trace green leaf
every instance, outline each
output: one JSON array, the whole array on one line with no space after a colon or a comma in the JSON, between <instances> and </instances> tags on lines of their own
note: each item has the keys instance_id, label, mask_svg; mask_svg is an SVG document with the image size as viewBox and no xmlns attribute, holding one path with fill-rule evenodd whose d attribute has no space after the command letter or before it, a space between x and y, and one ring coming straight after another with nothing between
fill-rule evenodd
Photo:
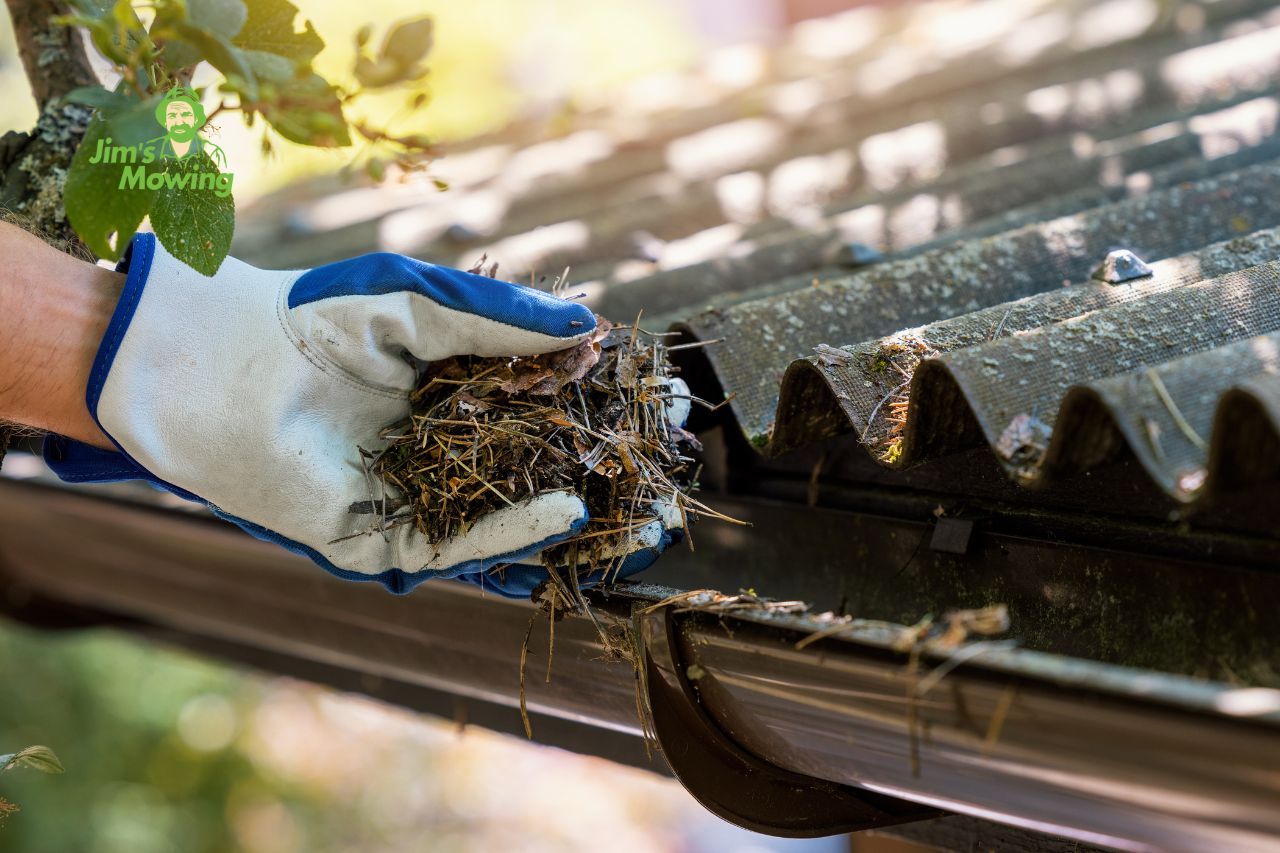
<instances>
[{"instance_id":1,"label":"green leaf","mask_svg":"<svg viewBox=\"0 0 1280 853\"><path fill-rule=\"evenodd\" d=\"M129 0L97 0L97 2L75 2L70 5L79 12L49 17L50 22L61 26L82 27L87 31L93 44L103 56L116 65L128 66L148 55L152 46L145 29L133 9Z\"/></svg>"},{"instance_id":2,"label":"green leaf","mask_svg":"<svg viewBox=\"0 0 1280 853\"><path fill-rule=\"evenodd\" d=\"M357 56L354 68L354 73L361 85L367 88L378 88L418 78L423 74L423 68L417 64L431 50L433 38L433 22L430 17L397 23L385 38L380 52L376 59L371 59L362 53Z\"/></svg>"},{"instance_id":3,"label":"green leaf","mask_svg":"<svg viewBox=\"0 0 1280 853\"><path fill-rule=\"evenodd\" d=\"M21 767L26 767L48 773L64 773L64 768L54 752L48 747L37 745L24 749L17 753L5 755L0 755L0 772Z\"/></svg>"},{"instance_id":4,"label":"green leaf","mask_svg":"<svg viewBox=\"0 0 1280 853\"><path fill-rule=\"evenodd\" d=\"M105 110L100 113L107 123L108 131L114 145L139 145L164 134L164 127L155 119L155 109L164 96L157 94L140 101L132 97L127 98L124 106Z\"/></svg>"},{"instance_id":5,"label":"green leaf","mask_svg":"<svg viewBox=\"0 0 1280 853\"><path fill-rule=\"evenodd\" d=\"M132 0L117 0L111 10L112 17L117 26L127 31L142 29L142 24L132 4Z\"/></svg>"},{"instance_id":6,"label":"green leaf","mask_svg":"<svg viewBox=\"0 0 1280 853\"><path fill-rule=\"evenodd\" d=\"M83 26L87 29L91 41L102 55L113 63L119 65L128 65L129 57L126 51L122 49L117 39L114 23L109 17L97 18L71 15L54 18L55 22L69 26Z\"/></svg>"},{"instance_id":7,"label":"green leaf","mask_svg":"<svg viewBox=\"0 0 1280 853\"><path fill-rule=\"evenodd\" d=\"M113 0L74 0L70 5L85 14L97 17L110 16L114 5Z\"/></svg>"},{"instance_id":8,"label":"green leaf","mask_svg":"<svg viewBox=\"0 0 1280 853\"><path fill-rule=\"evenodd\" d=\"M229 40L234 38L242 29L247 19L247 8L242 0L185 0L185 17L178 13L182 10L181 4L169 3L163 5L157 15L157 23L160 28L170 24L184 22L214 36ZM205 58L198 45L188 44L182 41L173 41L166 46L165 58L171 68L181 68L193 65Z\"/></svg>"},{"instance_id":9,"label":"green leaf","mask_svg":"<svg viewBox=\"0 0 1280 853\"><path fill-rule=\"evenodd\" d=\"M401 82L404 78L404 70L398 63L382 58L372 60L361 54L356 60L354 68L354 73L361 86L370 89L378 88Z\"/></svg>"},{"instance_id":10,"label":"green leaf","mask_svg":"<svg viewBox=\"0 0 1280 853\"><path fill-rule=\"evenodd\" d=\"M132 99L124 93L105 90L104 86L81 86L67 93L63 98L65 102L81 104L103 110L121 110L126 109L130 106Z\"/></svg>"},{"instance_id":11,"label":"green leaf","mask_svg":"<svg viewBox=\"0 0 1280 853\"><path fill-rule=\"evenodd\" d=\"M349 131L336 90L323 77L307 70L299 77L297 65L286 57L264 51L243 51L247 61L263 81L272 84L275 93L270 97L264 96L258 107L269 122L285 138L300 144L322 147L346 146L351 144Z\"/></svg>"},{"instance_id":12,"label":"green leaf","mask_svg":"<svg viewBox=\"0 0 1280 853\"><path fill-rule=\"evenodd\" d=\"M243 0L187 0L188 20L192 23L214 32L227 39L234 39L244 27L248 17L248 10Z\"/></svg>"},{"instance_id":13,"label":"green leaf","mask_svg":"<svg viewBox=\"0 0 1280 853\"><path fill-rule=\"evenodd\" d=\"M395 62L403 69L408 69L426 56L432 47L434 23L431 18L425 17L420 19L404 21L395 24L386 37L383 44L380 58Z\"/></svg>"},{"instance_id":14,"label":"green leaf","mask_svg":"<svg viewBox=\"0 0 1280 853\"><path fill-rule=\"evenodd\" d=\"M142 77L145 73L145 69L137 64L144 59L143 53L150 57L153 44L146 29L134 8L131 0L117 0L111 12L116 31L114 38L124 51L127 58L123 65L133 65L135 73Z\"/></svg>"},{"instance_id":15,"label":"green leaf","mask_svg":"<svg viewBox=\"0 0 1280 853\"><path fill-rule=\"evenodd\" d=\"M297 68L295 62L287 57L266 51L258 50L244 50L242 53L253 72L260 81L280 85L288 84L296 76Z\"/></svg>"},{"instance_id":16,"label":"green leaf","mask_svg":"<svg viewBox=\"0 0 1280 853\"><path fill-rule=\"evenodd\" d=\"M172 255L206 276L213 276L229 252L234 229L235 207L231 193L221 198L212 190L195 188L194 181L186 187L167 187L159 191L151 210L151 223L160 242ZM218 172L217 167L207 154L202 153L179 160L170 160L165 163L165 174L180 178L184 173Z\"/></svg>"},{"instance_id":17,"label":"green leaf","mask_svg":"<svg viewBox=\"0 0 1280 853\"><path fill-rule=\"evenodd\" d=\"M205 60L228 77L235 75L243 81L242 88L249 101L256 100L258 95L255 76L242 51L218 33L184 21L167 21L162 28L158 23L153 29L153 33L160 33L169 47L174 47L174 40L194 48L198 53L198 60Z\"/></svg>"},{"instance_id":18,"label":"green leaf","mask_svg":"<svg viewBox=\"0 0 1280 853\"><path fill-rule=\"evenodd\" d=\"M294 32L294 21L298 13L297 7L287 0L247 0L248 18L233 42L245 50L264 51L280 55L293 60L309 62L325 46L309 21L305 22L303 32Z\"/></svg>"},{"instance_id":19,"label":"green leaf","mask_svg":"<svg viewBox=\"0 0 1280 853\"><path fill-rule=\"evenodd\" d=\"M64 204L68 221L87 246L100 258L118 260L139 225L151 208L155 193L147 189L119 188L126 164L89 161L97 154L99 141L106 142L111 132L108 121L96 115L90 122L84 138L73 157L64 191Z\"/></svg>"}]
</instances>

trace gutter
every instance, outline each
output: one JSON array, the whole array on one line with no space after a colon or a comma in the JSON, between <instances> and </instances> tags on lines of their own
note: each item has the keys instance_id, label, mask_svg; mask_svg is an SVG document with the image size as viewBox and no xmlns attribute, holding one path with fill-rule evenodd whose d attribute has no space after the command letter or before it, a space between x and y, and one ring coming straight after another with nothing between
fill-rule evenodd
<instances>
[{"instance_id":1,"label":"gutter","mask_svg":"<svg viewBox=\"0 0 1280 853\"><path fill-rule=\"evenodd\" d=\"M525 694L537 738L543 717L643 746L646 731L691 793L719 815L750 828L782 835L830 834L932 817L942 809L1124 850L1259 849L1280 837L1280 690L1246 688L990 642L926 654L920 675L911 675L906 654L893 650L900 626L856 620L839 634L796 649L796 642L826 624L806 612L728 611L661 603L679 590L643 584L591 595L597 613L630 628L638 642L640 667L606 661L591 621L571 615L556 623L552 678L545 680L548 622L528 604L489 596L462 584L440 583L406 598L332 579L304 560L203 516L102 498L78 489L0 478L0 583L10 603L38 599L109 616L128 629L188 638L189 645L258 650L264 657L438 694L459 696L519 719L519 653L533 616ZM726 555L709 539L678 559L713 564Z\"/></svg>"}]
</instances>

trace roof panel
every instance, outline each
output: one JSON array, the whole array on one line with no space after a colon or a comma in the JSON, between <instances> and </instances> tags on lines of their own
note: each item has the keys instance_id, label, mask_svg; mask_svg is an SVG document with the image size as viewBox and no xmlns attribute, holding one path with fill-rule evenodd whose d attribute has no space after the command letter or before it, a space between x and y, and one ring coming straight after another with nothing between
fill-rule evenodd
<instances>
[{"instance_id":1,"label":"roof panel","mask_svg":"<svg viewBox=\"0 0 1280 853\"><path fill-rule=\"evenodd\" d=\"M792 291L701 313L684 325L695 337L705 340L727 338L726 345L707 347L707 354L726 391L737 394L731 404L744 431L755 445L766 443L774 421L782 376L793 359L809 356L817 344L842 344L890 335L900 330L1085 281L1112 248L1127 247L1149 260L1173 256L1214 240L1229 239L1255 225L1280 225L1280 164L1265 164L1192 184L1182 185L1044 223L1034 224L985 240L968 241L896 262L875 265L851 275L813 277L808 285L795 281ZM779 425L778 430L790 430L782 449L802 438L790 427Z\"/></svg>"}]
</instances>

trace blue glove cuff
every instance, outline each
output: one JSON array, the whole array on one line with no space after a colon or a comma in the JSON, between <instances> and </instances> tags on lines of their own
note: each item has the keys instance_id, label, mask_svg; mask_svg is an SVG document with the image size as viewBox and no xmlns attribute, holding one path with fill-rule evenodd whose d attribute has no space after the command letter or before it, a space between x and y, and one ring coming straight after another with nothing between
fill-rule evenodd
<instances>
[{"instance_id":1,"label":"blue glove cuff","mask_svg":"<svg viewBox=\"0 0 1280 853\"><path fill-rule=\"evenodd\" d=\"M42 457L50 469L63 481L74 483L105 483L132 480L142 480L185 499L204 503L199 497L154 476L122 450L110 451L92 446L56 434L47 434L42 444ZM109 437L97 416L98 401L115 357L144 290L155 253L155 238L153 234L139 233L134 236L115 270L126 273L126 280L120 297L94 359L85 396L87 409L103 433Z\"/></svg>"},{"instance_id":2,"label":"blue glove cuff","mask_svg":"<svg viewBox=\"0 0 1280 853\"><path fill-rule=\"evenodd\" d=\"M122 453L104 450L55 434L46 434L42 443L41 453L46 464L62 481L73 483L105 483L150 478L149 474Z\"/></svg>"}]
</instances>

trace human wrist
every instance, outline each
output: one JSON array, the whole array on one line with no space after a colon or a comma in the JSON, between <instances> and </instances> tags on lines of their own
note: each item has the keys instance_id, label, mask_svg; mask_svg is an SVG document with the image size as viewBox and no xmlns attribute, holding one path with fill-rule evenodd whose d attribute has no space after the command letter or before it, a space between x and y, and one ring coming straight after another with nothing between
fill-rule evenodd
<instances>
[{"instance_id":1,"label":"human wrist","mask_svg":"<svg viewBox=\"0 0 1280 853\"><path fill-rule=\"evenodd\" d=\"M0 255L6 259L6 268L0 271L0 419L59 434L100 447L114 449L113 445L96 425L85 404L85 391L93 361L119 296L124 276L67 255L15 227L0 224Z\"/></svg>"}]
</instances>

